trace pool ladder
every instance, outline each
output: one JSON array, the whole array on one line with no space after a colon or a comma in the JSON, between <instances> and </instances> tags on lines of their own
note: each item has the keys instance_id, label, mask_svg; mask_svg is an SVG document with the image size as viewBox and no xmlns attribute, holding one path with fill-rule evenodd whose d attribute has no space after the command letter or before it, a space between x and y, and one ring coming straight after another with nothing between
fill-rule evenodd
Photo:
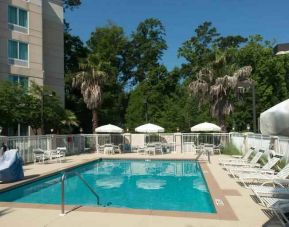
<instances>
[{"instance_id":1,"label":"pool ladder","mask_svg":"<svg viewBox=\"0 0 289 227\"><path fill-rule=\"evenodd\" d=\"M209 150L204 149L201 151L200 152L197 156L196 159L197 161L199 159L201 155L206 154L208 158L208 162L211 163L210 157L211 153Z\"/></svg>"},{"instance_id":2,"label":"pool ladder","mask_svg":"<svg viewBox=\"0 0 289 227\"><path fill-rule=\"evenodd\" d=\"M64 200L65 196L65 189L64 182L67 175L74 175L79 177L80 179L84 184L91 192L96 198L97 202L97 205L100 205L100 200L98 195L93 189L81 175L77 172L70 172L66 173L64 172L61 178L61 214L59 215L64 216L65 214L65 207L64 209L65 204Z\"/></svg>"}]
</instances>

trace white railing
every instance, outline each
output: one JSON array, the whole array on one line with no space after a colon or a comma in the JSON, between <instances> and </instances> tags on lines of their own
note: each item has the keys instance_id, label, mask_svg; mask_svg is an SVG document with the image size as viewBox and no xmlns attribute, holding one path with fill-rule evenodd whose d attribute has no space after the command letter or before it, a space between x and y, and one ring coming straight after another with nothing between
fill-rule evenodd
<instances>
[{"instance_id":1,"label":"white railing","mask_svg":"<svg viewBox=\"0 0 289 227\"><path fill-rule=\"evenodd\" d=\"M228 133L183 133L182 136L182 152L192 152L194 151L193 146L194 145L198 146L200 144L213 144L217 146L221 144L221 145L225 146L226 144L230 142L230 134Z\"/></svg>"},{"instance_id":2,"label":"white railing","mask_svg":"<svg viewBox=\"0 0 289 227\"><path fill-rule=\"evenodd\" d=\"M66 147L67 151L66 155L72 155L87 152L96 152L99 145L110 144L121 145L123 152L132 152L134 147L139 146L143 146L148 143L160 142L169 146L169 152L193 152L193 144L198 145L204 143L224 146L230 142L234 144L240 151L245 152L248 148L253 147L257 150L261 149L266 151L270 149L275 151L275 153L285 157L288 162L289 158L289 138L287 137L266 136L261 134L223 133L161 133L154 136L150 136L143 134L134 134L126 133L124 134L84 134L62 135L51 135L22 137L10 137L0 136L0 144L5 143L7 144L9 149L17 148L25 163L33 162L33 149L40 148L44 150L55 149L58 147Z\"/></svg>"},{"instance_id":3,"label":"white railing","mask_svg":"<svg viewBox=\"0 0 289 227\"><path fill-rule=\"evenodd\" d=\"M247 134L247 144L248 148L253 147L257 150L261 149L266 151L271 150L273 150L276 154L284 157L287 163L289 160L289 138L287 137L269 136L267 135L248 133L249 134L233 133L231 135L231 140L234 145L240 150L244 152L246 150L244 149L245 143L244 139Z\"/></svg>"}]
</instances>

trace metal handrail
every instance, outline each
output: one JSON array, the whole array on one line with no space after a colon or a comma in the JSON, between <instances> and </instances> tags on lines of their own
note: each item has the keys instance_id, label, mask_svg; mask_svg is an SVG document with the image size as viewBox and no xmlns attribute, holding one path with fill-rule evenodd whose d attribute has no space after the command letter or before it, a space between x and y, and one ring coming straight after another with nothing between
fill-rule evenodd
<instances>
[{"instance_id":1,"label":"metal handrail","mask_svg":"<svg viewBox=\"0 0 289 227\"><path fill-rule=\"evenodd\" d=\"M211 153L210 155L211 152L208 150L204 148L200 151L200 153L196 156L196 160L198 160L202 154L207 154L209 164L210 163L211 163L210 157Z\"/></svg>"},{"instance_id":2,"label":"metal handrail","mask_svg":"<svg viewBox=\"0 0 289 227\"><path fill-rule=\"evenodd\" d=\"M66 173L64 172L61 178L61 214L59 215L65 215L65 211L64 206L65 189L64 185L65 177L68 175L75 175L79 177L84 184L91 192L96 198L97 200L97 205L100 205L100 199L98 195L93 189L86 181L78 172L70 172Z\"/></svg>"}]
</instances>

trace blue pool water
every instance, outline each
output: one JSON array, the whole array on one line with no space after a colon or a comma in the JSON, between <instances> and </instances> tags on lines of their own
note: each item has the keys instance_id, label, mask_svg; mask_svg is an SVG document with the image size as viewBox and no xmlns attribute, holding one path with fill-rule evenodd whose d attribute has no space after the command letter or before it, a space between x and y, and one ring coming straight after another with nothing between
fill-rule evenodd
<instances>
[{"instance_id":1,"label":"blue pool water","mask_svg":"<svg viewBox=\"0 0 289 227\"><path fill-rule=\"evenodd\" d=\"M79 172L88 183L95 190L99 196L101 206L105 206L140 209L165 210L181 211L215 213L216 212L201 169L198 162L191 161L127 160L101 160L71 170ZM57 174L12 190L0 193L0 201L28 203L53 204L60 204L61 198L61 184L60 182L61 174ZM68 176L65 182L65 204L76 205L83 205L96 206L96 199L88 189L84 185L77 176Z\"/></svg>"}]
</instances>

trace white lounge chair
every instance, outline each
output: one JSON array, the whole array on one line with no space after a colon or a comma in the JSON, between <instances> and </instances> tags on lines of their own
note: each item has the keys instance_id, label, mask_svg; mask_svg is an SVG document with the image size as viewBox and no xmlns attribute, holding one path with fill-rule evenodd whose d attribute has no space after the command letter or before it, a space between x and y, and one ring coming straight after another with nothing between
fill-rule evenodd
<instances>
[{"instance_id":1,"label":"white lounge chair","mask_svg":"<svg viewBox=\"0 0 289 227\"><path fill-rule=\"evenodd\" d=\"M272 169L270 169L276 165L276 163L281 159L277 157L274 157L268 161L262 168L242 167L235 167L227 168L227 169L234 178L239 177L240 174L249 173L269 173L274 174L274 170Z\"/></svg>"},{"instance_id":2,"label":"white lounge chair","mask_svg":"<svg viewBox=\"0 0 289 227\"><path fill-rule=\"evenodd\" d=\"M260 173L242 174L239 175L239 179L242 184L247 188L248 188L248 185L246 183L246 182L255 183L259 183L276 180L281 180L279 181L286 179L289 175L289 164L287 164L281 171L276 174Z\"/></svg>"},{"instance_id":3,"label":"white lounge chair","mask_svg":"<svg viewBox=\"0 0 289 227\"><path fill-rule=\"evenodd\" d=\"M289 189L288 187L278 186L273 186L255 185L248 186L259 200L260 200L261 204L265 206L266 205L263 199L263 197L267 197L280 198L285 197L289 198Z\"/></svg>"},{"instance_id":4,"label":"white lounge chair","mask_svg":"<svg viewBox=\"0 0 289 227\"><path fill-rule=\"evenodd\" d=\"M289 211L289 199L284 199L268 197L264 197L263 200L265 205L272 210L278 219L279 219L283 226L288 226L289 221L288 217Z\"/></svg>"},{"instance_id":5,"label":"white lounge chair","mask_svg":"<svg viewBox=\"0 0 289 227\"><path fill-rule=\"evenodd\" d=\"M231 168L232 168L232 165L234 168L239 167L258 167L261 165L258 162L261 157L263 153L264 152L257 152L253 158L250 162L233 162L223 163L225 169L227 170Z\"/></svg>"},{"instance_id":6,"label":"white lounge chair","mask_svg":"<svg viewBox=\"0 0 289 227\"><path fill-rule=\"evenodd\" d=\"M253 152L254 152L255 148L251 147L245 154L244 156L231 156L236 158L225 158L219 159L219 163L222 165L223 163L234 162L246 162L250 159L249 158Z\"/></svg>"}]
</instances>

